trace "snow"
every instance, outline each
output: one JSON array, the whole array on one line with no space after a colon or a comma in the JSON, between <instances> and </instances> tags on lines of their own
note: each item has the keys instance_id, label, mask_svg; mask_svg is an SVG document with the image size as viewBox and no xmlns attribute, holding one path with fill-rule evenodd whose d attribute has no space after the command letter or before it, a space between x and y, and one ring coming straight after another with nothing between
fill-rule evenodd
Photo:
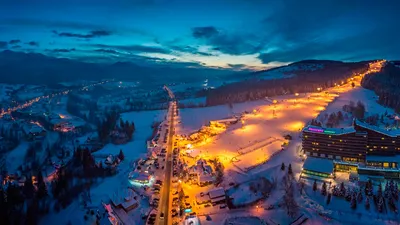
<instances>
[{"instance_id":1,"label":"snow","mask_svg":"<svg viewBox=\"0 0 400 225\"><path fill-rule=\"evenodd\" d=\"M332 160L320 158L311 157L307 157L307 158L304 163L303 168L304 169L311 171L324 173L331 174L333 171L334 166Z\"/></svg>"},{"instance_id":2,"label":"snow","mask_svg":"<svg viewBox=\"0 0 400 225\"><path fill-rule=\"evenodd\" d=\"M16 172L19 166L22 165L25 159L25 156L29 147L29 143L25 142L23 142L19 145L8 154L6 160L7 166L7 170L11 173Z\"/></svg>"},{"instance_id":3,"label":"snow","mask_svg":"<svg viewBox=\"0 0 400 225\"><path fill-rule=\"evenodd\" d=\"M263 80L280 79L290 78L296 76L296 72L301 71L313 71L321 69L324 67L322 64L318 64L306 63L308 64L302 63L304 64L300 64L285 66L280 68L268 70L262 73L258 74L258 77L262 78Z\"/></svg>"},{"instance_id":4,"label":"snow","mask_svg":"<svg viewBox=\"0 0 400 225\"><path fill-rule=\"evenodd\" d=\"M392 156L381 156L371 155L367 155L366 157L366 161L369 162L398 162L396 163L400 164L400 155Z\"/></svg>"}]
</instances>

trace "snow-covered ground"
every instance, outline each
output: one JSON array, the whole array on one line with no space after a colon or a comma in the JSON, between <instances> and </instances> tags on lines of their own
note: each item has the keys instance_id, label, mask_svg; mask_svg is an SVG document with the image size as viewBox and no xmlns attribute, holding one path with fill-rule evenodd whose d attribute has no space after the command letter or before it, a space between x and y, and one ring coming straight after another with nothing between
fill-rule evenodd
<instances>
[{"instance_id":1,"label":"snow-covered ground","mask_svg":"<svg viewBox=\"0 0 400 225\"><path fill-rule=\"evenodd\" d=\"M288 78L296 76L295 72L300 71L314 71L320 69L324 67L322 64L318 64L308 63L306 64L299 64L287 66L275 69L268 70L262 73L257 74L258 77L264 80L281 79Z\"/></svg>"},{"instance_id":2,"label":"snow-covered ground","mask_svg":"<svg viewBox=\"0 0 400 225\"><path fill-rule=\"evenodd\" d=\"M163 120L166 114L165 110L160 110L158 111L152 111L130 112L122 114L121 116L124 121L134 122L136 130L134 134L133 140L123 145L108 144L102 149L93 154L97 160L102 160L110 154L117 155L121 149L124 153L125 159L119 166L119 172L117 175L98 180L98 185L91 186L91 205L96 207L100 206L101 202L108 202L111 196L115 193L121 192L129 186L128 179L128 175L131 170L131 162L143 156L146 152L146 142L153 132L151 126L154 122ZM64 210L58 213L47 214L41 221L41 224L52 224L60 218L68 218L72 223L73 224L83 224L83 216L85 211L77 198L75 201ZM138 224L144 223L143 222L140 211L149 207L148 200L142 199L138 208L134 209L134 213L128 215Z\"/></svg>"},{"instance_id":3,"label":"snow-covered ground","mask_svg":"<svg viewBox=\"0 0 400 225\"><path fill-rule=\"evenodd\" d=\"M230 187L229 183L239 184L251 180L262 177L272 180L280 180L282 176L280 169L280 163L291 164L297 181L303 164L298 151L301 144L299 133L303 126L312 119L322 114L341 111L344 105L352 101L356 102L359 100L365 104L367 116L377 113L382 113L386 111L390 114L394 112L376 103L377 97L372 91L362 88L359 84L360 78L358 77L354 80L356 87L352 88L350 83L337 87L332 88L316 93L280 96L273 99L278 101L274 104L272 99L236 104L231 108L227 105L180 110L181 123L178 130L179 134L189 134L202 126L207 125L209 121L230 117L246 111L251 112L256 109L256 113L243 114L244 124L229 125L226 131L204 142L200 146L195 146L196 150L201 151L204 158L218 157L224 163L225 169L224 182L220 185L226 189ZM362 203L356 211L352 211L347 201L333 197L330 206L326 207L326 199L319 197L310 190L310 185L306 183L305 192L297 197L300 208L300 212L308 218L307 224L341 224L345 223L354 224L358 223L369 224L397 224L393 221L400 221L398 215L391 214L379 214L373 211L366 211ZM288 218L284 209L264 210L270 205L281 203L283 192L278 188L271 196L257 207L249 207L227 211L222 211L217 207L212 207L206 210L213 219L209 220L204 216L200 216L201 224L223 224L230 217L255 215L270 223L289 224L293 219ZM268 149L257 153L259 148L255 147L248 154L239 155L240 150L250 148L263 140L271 138L282 139L283 134L290 134L293 138L283 151L275 151ZM258 163L264 159L268 158L267 162ZM246 171L239 169L253 167ZM275 157L268 157L274 153ZM241 163L240 168L236 164Z\"/></svg>"},{"instance_id":4,"label":"snow-covered ground","mask_svg":"<svg viewBox=\"0 0 400 225\"><path fill-rule=\"evenodd\" d=\"M17 171L18 167L23 164L24 160L25 160L25 156L29 147L29 143L27 142L23 142L19 145L8 154L6 160L7 166L7 170L13 172Z\"/></svg>"}]
</instances>

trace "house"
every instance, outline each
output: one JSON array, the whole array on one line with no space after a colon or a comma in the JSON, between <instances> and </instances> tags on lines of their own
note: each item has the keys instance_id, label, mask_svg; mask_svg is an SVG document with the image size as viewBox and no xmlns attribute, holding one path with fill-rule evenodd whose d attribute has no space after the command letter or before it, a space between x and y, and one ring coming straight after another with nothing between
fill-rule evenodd
<instances>
[{"instance_id":1,"label":"house","mask_svg":"<svg viewBox=\"0 0 400 225\"><path fill-rule=\"evenodd\" d=\"M37 124L33 123L28 123L23 126L23 131L28 141L39 141L44 139L47 133L42 127Z\"/></svg>"},{"instance_id":2,"label":"house","mask_svg":"<svg viewBox=\"0 0 400 225\"><path fill-rule=\"evenodd\" d=\"M226 198L226 196L224 188L220 187L221 188L212 189L214 190L209 191L209 195L210 197L211 203L216 204L220 203L225 202Z\"/></svg>"},{"instance_id":3,"label":"house","mask_svg":"<svg viewBox=\"0 0 400 225\"><path fill-rule=\"evenodd\" d=\"M111 201L113 205L117 208L121 208L126 212L128 212L138 207L139 205L138 200L137 202L138 197L133 190L129 189L127 189L120 192L116 192L111 198Z\"/></svg>"}]
</instances>

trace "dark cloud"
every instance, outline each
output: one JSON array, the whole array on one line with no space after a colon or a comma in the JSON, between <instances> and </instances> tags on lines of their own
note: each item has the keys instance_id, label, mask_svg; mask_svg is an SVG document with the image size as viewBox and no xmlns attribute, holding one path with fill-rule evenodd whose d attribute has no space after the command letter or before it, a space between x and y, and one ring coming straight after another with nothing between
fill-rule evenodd
<instances>
[{"instance_id":1,"label":"dark cloud","mask_svg":"<svg viewBox=\"0 0 400 225\"><path fill-rule=\"evenodd\" d=\"M4 49L8 47L8 43L4 41L0 41L0 49Z\"/></svg>"},{"instance_id":2,"label":"dark cloud","mask_svg":"<svg viewBox=\"0 0 400 225\"><path fill-rule=\"evenodd\" d=\"M21 43L21 41L17 39L13 39L15 40L10 40L9 43L10 44L12 45Z\"/></svg>"},{"instance_id":3,"label":"dark cloud","mask_svg":"<svg viewBox=\"0 0 400 225\"><path fill-rule=\"evenodd\" d=\"M89 45L96 48L103 49L113 50L130 52L139 53L154 53L169 54L171 51L168 49L167 49L160 47L151 46L135 45L111 45L99 44L95 44L93 45Z\"/></svg>"},{"instance_id":4,"label":"dark cloud","mask_svg":"<svg viewBox=\"0 0 400 225\"><path fill-rule=\"evenodd\" d=\"M47 49L46 51L54 53L67 53L76 51L76 49L74 48L66 49L62 48L64 49Z\"/></svg>"},{"instance_id":5,"label":"dark cloud","mask_svg":"<svg viewBox=\"0 0 400 225\"><path fill-rule=\"evenodd\" d=\"M215 27L211 26L208 26L204 27L196 27L192 28L192 33L193 37L198 38L210 38L215 36L219 34L219 32Z\"/></svg>"},{"instance_id":6,"label":"dark cloud","mask_svg":"<svg viewBox=\"0 0 400 225\"><path fill-rule=\"evenodd\" d=\"M322 1L314 0L299 1L293 0L285 0L283 4L279 5L262 23L262 29L265 36L274 37L261 52L259 58L265 63L274 62L292 62L307 59L363 60L374 58L398 58L397 52L400 50L400 42L396 41L400 38L400 31L393 28L393 21L400 21L400 15L397 10L400 6L400 2L392 1L393 4L382 4L377 1L363 1L329 0Z\"/></svg>"},{"instance_id":7,"label":"dark cloud","mask_svg":"<svg viewBox=\"0 0 400 225\"><path fill-rule=\"evenodd\" d=\"M107 53L112 54L119 54L121 53L117 51L112 49L96 49L95 52Z\"/></svg>"},{"instance_id":8,"label":"dark cloud","mask_svg":"<svg viewBox=\"0 0 400 225\"><path fill-rule=\"evenodd\" d=\"M53 31L53 33L60 37L65 37L80 38L87 39L99 37L108 36L112 35L112 32L104 30L94 30L89 33L83 34L76 33L64 32Z\"/></svg>"},{"instance_id":9,"label":"dark cloud","mask_svg":"<svg viewBox=\"0 0 400 225\"><path fill-rule=\"evenodd\" d=\"M19 45L14 45L10 48L15 49L20 49L22 47Z\"/></svg>"},{"instance_id":10,"label":"dark cloud","mask_svg":"<svg viewBox=\"0 0 400 225\"><path fill-rule=\"evenodd\" d=\"M212 26L208 26L206 27L198 27L192 28L192 35L194 38L203 40L207 44L213 46L213 50L219 51L223 53L233 55L237 55L252 54L257 53L263 49L266 43L262 37L256 35L241 33L230 33L219 30Z\"/></svg>"},{"instance_id":11,"label":"dark cloud","mask_svg":"<svg viewBox=\"0 0 400 225\"><path fill-rule=\"evenodd\" d=\"M207 52L200 51L195 47L190 46L186 45L188 46L169 46L169 48L176 51L188 53L196 55L205 56L213 56L214 54Z\"/></svg>"},{"instance_id":12,"label":"dark cloud","mask_svg":"<svg viewBox=\"0 0 400 225\"><path fill-rule=\"evenodd\" d=\"M37 47L38 45L39 47L39 43L34 41L31 41L27 43L28 45Z\"/></svg>"}]
</instances>

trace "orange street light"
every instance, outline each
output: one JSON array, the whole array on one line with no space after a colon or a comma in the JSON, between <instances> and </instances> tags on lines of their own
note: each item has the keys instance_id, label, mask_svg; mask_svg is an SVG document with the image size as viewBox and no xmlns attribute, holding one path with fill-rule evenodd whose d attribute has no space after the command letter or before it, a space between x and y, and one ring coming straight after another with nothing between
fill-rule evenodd
<instances>
[{"instance_id":1,"label":"orange street light","mask_svg":"<svg viewBox=\"0 0 400 225\"><path fill-rule=\"evenodd\" d=\"M299 93L295 93L295 96L299 96Z\"/></svg>"},{"instance_id":2,"label":"orange street light","mask_svg":"<svg viewBox=\"0 0 400 225\"><path fill-rule=\"evenodd\" d=\"M276 104L277 102L277 100L273 100L273 103Z\"/></svg>"}]
</instances>

